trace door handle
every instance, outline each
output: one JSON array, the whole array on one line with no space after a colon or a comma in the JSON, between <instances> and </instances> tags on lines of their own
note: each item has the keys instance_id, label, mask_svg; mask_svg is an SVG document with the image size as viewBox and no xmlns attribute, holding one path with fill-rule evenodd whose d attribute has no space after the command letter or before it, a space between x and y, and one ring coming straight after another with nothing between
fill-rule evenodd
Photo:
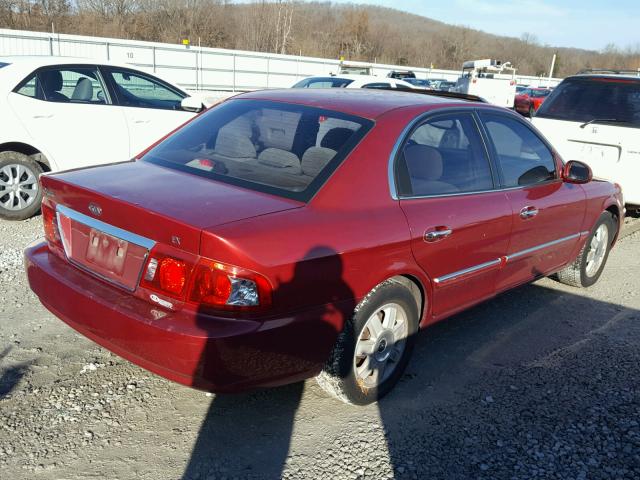
<instances>
[{"instance_id":1,"label":"door handle","mask_svg":"<svg viewBox=\"0 0 640 480\"><path fill-rule=\"evenodd\" d=\"M436 229L425 232L424 237L424 242L434 242L446 238L452 234L452 229L445 227L436 227Z\"/></svg>"},{"instance_id":2,"label":"door handle","mask_svg":"<svg viewBox=\"0 0 640 480\"><path fill-rule=\"evenodd\" d=\"M527 207L523 207L520 211L520 217L523 219L528 219L536 216L539 212L539 211L536 207L532 206L525 206Z\"/></svg>"}]
</instances>

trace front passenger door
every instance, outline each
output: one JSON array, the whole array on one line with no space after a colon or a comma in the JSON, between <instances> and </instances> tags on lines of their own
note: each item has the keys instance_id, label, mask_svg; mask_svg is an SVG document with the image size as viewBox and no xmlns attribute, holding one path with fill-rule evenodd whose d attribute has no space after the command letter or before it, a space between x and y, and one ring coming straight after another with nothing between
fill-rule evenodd
<instances>
[{"instance_id":1,"label":"front passenger door","mask_svg":"<svg viewBox=\"0 0 640 480\"><path fill-rule=\"evenodd\" d=\"M478 129L475 116L470 110L430 117L416 127L406 140L395 162L395 178L400 203L410 226L412 252L417 262L430 278L433 285L432 312L435 317L442 317L463 309L493 295L502 257L506 254L511 228L511 208L506 194L496 190L489 159Z\"/></svg>"},{"instance_id":2,"label":"front passenger door","mask_svg":"<svg viewBox=\"0 0 640 480\"><path fill-rule=\"evenodd\" d=\"M569 261L581 234L581 228L585 212L585 194L581 186L563 182L559 173L560 166L552 151L524 119L519 118L512 114L482 112L481 116L499 172L501 185L505 190L511 204L513 223L513 231L506 262L498 282L498 290L504 290L519 284L525 283L550 273Z\"/></svg>"},{"instance_id":3,"label":"front passenger door","mask_svg":"<svg viewBox=\"0 0 640 480\"><path fill-rule=\"evenodd\" d=\"M132 156L140 152L194 116L194 113L182 110L181 102L186 95L167 84L152 76L124 68L108 67L100 67L111 86L118 103L123 109L130 130L130 148Z\"/></svg>"}]
</instances>

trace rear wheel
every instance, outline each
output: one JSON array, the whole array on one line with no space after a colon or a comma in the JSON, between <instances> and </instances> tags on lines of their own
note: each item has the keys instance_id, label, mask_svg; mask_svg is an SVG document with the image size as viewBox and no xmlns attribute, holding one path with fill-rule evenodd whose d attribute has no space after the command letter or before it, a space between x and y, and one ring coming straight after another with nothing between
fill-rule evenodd
<instances>
[{"instance_id":1,"label":"rear wheel","mask_svg":"<svg viewBox=\"0 0 640 480\"><path fill-rule=\"evenodd\" d=\"M42 195L38 177L44 172L38 163L26 155L16 152L0 152L0 218L11 220L23 220L31 217L39 211Z\"/></svg>"},{"instance_id":2,"label":"rear wheel","mask_svg":"<svg viewBox=\"0 0 640 480\"><path fill-rule=\"evenodd\" d=\"M401 377L410 357L419 323L419 311L414 297L408 288L394 281L390 280L379 285L358 305L352 318L345 326L323 371L317 378L319 385L327 392L346 403L363 405L377 401L389 392Z\"/></svg>"},{"instance_id":3,"label":"rear wheel","mask_svg":"<svg viewBox=\"0 0 640 480\"><path fill-rule=\"evenodd\" d=\"M616 231L616 222L613 216L608 212L604 212L599 218L585 244L575 261L557 273L557 279L561 282L572 286L581 287L588 287L596 283L601 275L607 260Z\"/></svg>"}]
</instances>

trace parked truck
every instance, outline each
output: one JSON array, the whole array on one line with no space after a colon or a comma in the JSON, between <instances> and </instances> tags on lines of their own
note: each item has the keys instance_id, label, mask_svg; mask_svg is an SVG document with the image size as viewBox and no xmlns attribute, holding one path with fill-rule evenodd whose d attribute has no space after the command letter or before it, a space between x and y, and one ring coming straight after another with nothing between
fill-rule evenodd
<instances>
[{"instance_id":1,"label":"parked truck","mask_svg":"<svg viewBox=\"0 0 640 480\"><path fill-rule=\"evenodd\" d=\"M467 61L463 63L461 76L458 80L456 85L452 90L457 92L479 96L491 103L508 108L513 108L515 99L516 89L516 68L513 67L510 62L503 62L491 59L476 60Z\"/></svg>"}]
</instances>

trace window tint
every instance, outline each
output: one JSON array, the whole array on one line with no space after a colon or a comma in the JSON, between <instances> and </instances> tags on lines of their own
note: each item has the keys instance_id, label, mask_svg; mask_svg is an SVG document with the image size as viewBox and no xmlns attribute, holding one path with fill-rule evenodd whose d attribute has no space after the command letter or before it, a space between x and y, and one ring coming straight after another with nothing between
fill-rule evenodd
<instances>
[{"instance_id":1,"label":"window tint","mask_svg":"<svg viewBox=\"0 0 640 480\"><path fill-rule=\"evenodd\" d=\"M577 77L565 80L557 87L537 112L537 116L571 121L586 122L596 119L622 123L637 127L640 126L640 81L630 79L614 78L581 78Z\"/></svg>"},{"instance_id":2,"label":"window tint","mask_svg":"<svg viewBox=\"0 0 640 480\"><path fill-rule=\"evenodd\" d=\"M414 131L405 145L397 165L396 177L400 194L406 196L418 196L459 193L489 190L493 188L493 184L489 162L478 130L471 114L462 113L442 116L427 121Z\"/></svg>"},{"instance_id":3,"label":"window tint","mask_svg":"<svg viewBox=\"0 0 640 480\"><path fill-rule=\"evenodd\" d=\"M89 67L65 67L42 70L38 72L34 83L28 82L24 86L26 95L53 102L105 104L106 100L103 87L97 73L97 69Z\"/></svg>"},{"instance_id":4,"label":"window tint","mask_svg":"<svg viewBox=\"0 0 640 480\"><path fill-rule=\"evenodd\" d=\"M381 82L377 82L375 83L371 83L363 85L362 88L367 88L371 89L380 88L389 88L392 86L388 83Z\"/></svg>"},{"instance_id":5,"label":"window tint","mask_svg":"<svg viewBox=\"0 0 640 480\"><path fill-rule=\"evenodd\" d=\"M526 125L521 121L501 115L482 113L482 118L494 148L502 174L503 186L510 187L525 186L547 181L556 178L556 166L552 153L540 138Z\"/></svg>"},{"instance_id":6,"label":"window tint","mask_svg":"<svg viewBox=\"0 0 640 480\"><path fill-rule=\"evenodd\" d=\"M354 80L340 78L330 77L322 77L318 78L317 77L311 78L304 79L294 85L293 88L343 88L352 83Z\"/></svg>"},{"instance_id":7,"label":"window tint","mask_svg":"<svg viewBox=\"0 0 640 480\"><path fill-rule=\"evenodd\" d=\"M115 84L120 105L132 107L167 109L175 110L180 108L180 104L185 95L177 91L158 80L145 75L132 72L128 70L109 69L109 72Z\"/></svg>"},{"instance_id":8,"label":"window tint","mask_svg":"<svg viewBox=\"0 0 640 480\"><path fill-rule=\"evenodd\" d=\"M303 106L274 102L247 100L237 100L226 102L202 115L145 155L143 159L152 162L253 189L304 201L308 200L372 125L371 121L336 112Z\"/></svg>"},{"instance_id":9,"label":"window tint","mask_svg":"<svg viewBox=\"0 0 640 480\"><path fill-rule=\"evenodd\" d=\"M536 98L545 97L549 95L550 94L550 90L545 89L543 90L532 90L531 92L531 96Z\"/></svg>"}]
</instances>

